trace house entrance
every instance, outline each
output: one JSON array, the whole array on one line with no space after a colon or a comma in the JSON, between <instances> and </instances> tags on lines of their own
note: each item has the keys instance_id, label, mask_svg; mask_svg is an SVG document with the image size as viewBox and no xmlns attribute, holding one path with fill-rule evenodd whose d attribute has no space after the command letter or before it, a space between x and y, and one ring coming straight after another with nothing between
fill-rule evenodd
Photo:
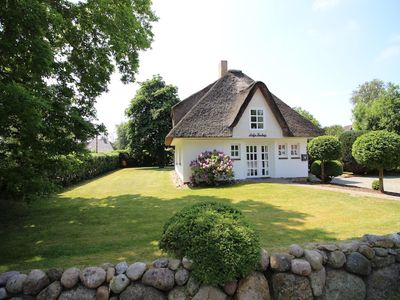
<instances>
[{"instance_id":1,"label":"house entrance","mask_svg":"<svg viewBox=\"0 0 400 300\"><path fill-rule=\"evenodd\" d=\"M247 177L251 178L262 177L269 177L269 160L268 145L247 145L246 148L247 173Z\"/></svg>"}]
</instances>

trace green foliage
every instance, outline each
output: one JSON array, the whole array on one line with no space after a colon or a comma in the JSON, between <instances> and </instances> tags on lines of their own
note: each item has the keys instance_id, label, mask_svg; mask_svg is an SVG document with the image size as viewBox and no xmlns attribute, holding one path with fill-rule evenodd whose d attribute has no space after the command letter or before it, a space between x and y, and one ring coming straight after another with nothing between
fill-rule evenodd
<instances>
[{"instance_id":1,"label":"green foliage","mask_svg":"<svg viewBox=\"0 0 400 300\"><path fill-rule=\"evenodd\" d=\"M383 169L390 170L400 166L400 135L392 132L384 131L371 131L358 137L354 143L352 149L352 154L357 162L372 169Z\"/></svg>"},{"instance_id":2,"label":"green foliage","mask_svg":"<svg viewBox=\"0 0 400 300\"><path fill-rule=\"evenodd\" d=\"M96 118L94 106L96 97L105 91L110 80L110 76L118 67L123 83L133 82L138 68L138 51L149 48L152 41L151 23L157 19L151 10L151 1L113 0L69 1L65 0L51 1L21 0L19 1L5 1L0 7L0 159L0 192L1 198L29 199L46 193L52 190L48 174L53 168L53 162L60 156L83 152L86 141L105 130L103 125L93 125Z\"/></svg>"},{"instance_id":3,"label":"green foliage","mask_svg":"<svg viewBox=\"0 0 400 300\"><path fill-rule=\"evenodd\" d=\"M316 126L316 127L321 128L321 124L319 122L312 114L305 110L300 107L293 107L293 109L299 113L302 116L308 120Z\"/></svg>"},{"instance_id":4,"label":"green foliage","mask_svg":"<svg viewBox=\"0 0 400 300\"><path fill-rule=\"evenodd\" d=\"M169 160L170 152L165 150L164 141L165 137L172 128L172 120L170 115L172 106L178 103L179 99L177 93L177 89L175 86L166 84L160 75L156 75L151 79L147 80L142 83L126 112L128 119L128 143L131 154L136 161L143 165L150 162L161 167L165 166Z\"/></svg>"},{"instance_id":5,"label":"green foliage","mask_svg":"<svg viewBox=\"0 0 400 300\"><path fill-rule=\"evenodd\" d=\"M380 186L380 184L379 180L373 180L373 181L371 185L372 189L377 190L379 190Z\"/></svg>"},{"instance_id":6,"label":"green foliage","mask_svg":"<svg viewBox=\"0 0 400 300\"><path fill-rule=\"evenodd\" d=\"M344 132L344 128L340 125L330 125L332 126L324 127L324 131L325 135L331 136L335 136L338 137Z\"/></svg>"},{"instance_id":7,"label":"green foliage","mask_svg":"<svg viewBox=\"0 0 400 300\"><path fill-rule=\"evenodd\" d=\"M75 155L61 156L54 162L55 167L51 173L49 173L49 178L51 182L57 185L65 187L88 179L93 178L105 173L119 168L119 153L113 152L108 153L92 153L88 155L79 156Z\"/></svg>"},{"instance_id":8,"label":"green foliage","mask_svg":"<svg viewBox=\"0 0 400 300\"><path fill-rule=\"evenodd\" d=\"M227 183L233 181L234 177L233 167L233 163L229 156L225 155L222 151L212 150L214 151L206 151L200 154L197 159L192 161L190 165L192 171L192 175L190 178L191 183L194 185L200 185L215 186L221 183Z\"/></svg>"},{"instance_id":9,"label":"green foliage","mask_svg":"<svg viewBox=\"0 0 400 300\"><path fill-rule=\"evenodd\" d=\"M365 130L386 130L400 133L400 86L392 83L385 84L381 81L375 80L371 82L367 82L360 86L358 90L353 93L352 101L354 105L353 112L354 125L356 129Z\"/></svg>"},{"instance_id":10,"label":"green foliage","mask_svg":"<svg viewBox=\"0 0 400 300\"><path fill-rule=\"evenodd\" d=\"M226 204L211 201L196 204L183 209L171 217L164 226L163 233L160 242L160 248L175 256L180 257L187 256L193 260L193 276L202 283L209 284L222 284L247 275L254 270L259 260L260 246L259 237L246 221L240 211Z\"/></svg>"},{"instance_id":11,"label":"green foliage","mask_svg":"<svg viewBox=\"0 0 400 300\"><path fill-rule=\"evenodd\" d=\"M128 123L122 123L116 126L117 138L114 144L117 150L122 150L128 149L129 140L128 133Z\"/></svg>"},{"instance_id":12,"label":"green foliage","mask_svg":"<svg viewBox=\"0 0 400 300\"><path fill-rule=\"evenodd\" d=\"M358 164L352 154L352 148L353 144L357 138L367 131L361 131L354 130L350 131L343 132L339 137L342 147L342 158L343 166L345 171L353 172L355 174L364 174L370 170L366 167Z\"/></svg>"},{"instance_id":13,"label":"green foliage","mask_svg":"<svg viewBox=\"0 0 400 300\"><path fill-rule=\"evenodd\" d=\"M309 156L313 159L318 160L326 161L327 160L335 160L340 159L341 155L341 145L337 137L331 136L320 136L313 139L308 143L307 148Z\"/></svg>"},{"instance_id":14,"label":"green foliage","mask_svg":"<svg viewBox=\"0 0 400 300\"><path fill-rule=\"evenodd\" d=\"M335 177L339 176L343 174L343 166L341 162L337 160L329 160L331 161L327 161L324 163L325 169L325 174L328 178L333 179L331 178ZM317 160L312 163L310 170L310 172L319 178L321 178L321 160Z\"/></svg>"}]
</instances>

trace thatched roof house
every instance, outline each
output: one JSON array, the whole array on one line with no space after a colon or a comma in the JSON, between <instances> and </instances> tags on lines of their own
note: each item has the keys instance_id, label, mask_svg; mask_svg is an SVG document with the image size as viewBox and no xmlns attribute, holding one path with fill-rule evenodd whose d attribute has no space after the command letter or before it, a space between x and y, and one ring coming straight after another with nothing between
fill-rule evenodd
<instances>
[{"instance_id":1,"label":"thatched roof house","mask_svg":"<svg viewBox=\"0 0 400 300\"><path fill-rule=\"evenodd\" d=\"M257 177L261 174L271 177L307 177L307 162L301 163L301 154L306 154L306 139L323 134L311 122L303 117L270 92L265 84L260 81L255 81L240 71L222 69L221 77L217 80L174 106L172 110L173 128L166 137L166 144L176 146L176 160L175 164L178 175L186 182L190 175L190 170L187 166L201 151L217 149L230 154L231 150L239 148L238 156L234 164L237 178ZM274 159L280 150L286 154L279 159L286 159L285 164L290 164L285 169L296 168L295 164L302 163L301 172L277 172L279 165ZM269 165L269 170L261 170L259 166L264 164L259 160L261 145L264 150L268 147ZM248 145L255 146L250 148L256 156L254 170L248 170L247 163ZM291 158L288 154L289 148L293 148L296 156ZM222 66L227 66L223 61Z\"/></svg>"}]
</instances>

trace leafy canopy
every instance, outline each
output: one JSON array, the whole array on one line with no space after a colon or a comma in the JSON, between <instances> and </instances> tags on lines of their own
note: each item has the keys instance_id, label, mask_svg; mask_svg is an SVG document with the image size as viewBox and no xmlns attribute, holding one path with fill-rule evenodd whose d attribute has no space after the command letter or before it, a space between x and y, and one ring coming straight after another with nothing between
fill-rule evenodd
<instances>
[{"instance_id":1,"label":"leafy canopy","mask_svg":"<svg viewBox=\"0 0 400 300\"><path fill-rule=\"evenodd\" d=\"M171 85L167 85L160 75L154 75L152 79L147 80L142 83L126 112L128 119L128 135L129 139L128 143L130 152L135 160L142 164L148 163L163 166L167 163L168 157L168 153L165 148L164 143L164 139L172 127L171 110L172 106L178 103L179 99L177 93L177 87Z\"/></svg>"},{"instance_id":2,"label":"leafy canopy","mask_svg":"<svg viewBox=\"0 0 400 300\"><path fill-rule=\"evenodd\" d=\"M374 169L392 169L400 166L400 135L392 132L384 131L373 131L364 134L357 138L353 145L352 153L357 162Z\"/></svg>"},{"instance_id":3,"label":"leafy canopy","mask_svg":"<svg viewBox=\"0 0 400 300\"><path fill-rule=\"evenodd\" d=\"M344 128L340 125L330 125L332 126L324 127L325 136L326 135L339 137L344 131Z\"/></svg>"},{"instance_id":4,"label":"leafy canopy","mask_svg":"<svg viewBox=\"0 0 400 300\"><path fill-rule=\"evenodd\" d=\"M320 136L313 139L309 142L307 146L308 154L314 159L323 161L340 159L341 155L341 145L337 137L331 136Z\"/></svg>"},{"instance_id":5,"label":"leafy canopy","mask_svg":"<svg viewBox=\"0 0 400 300\"><path fill-rule=\"evenodd\" d=\"M342 158L344 170L352 172L356 174L362 174L368 171L368 168L357 163L355 159L352 154L352 147L356 139L367 131L352 130L350 131L346 131L342 133L339 137L339 141L341 142L342 148Z\"/></svg>"},{"instance_id":6,"label":"leafy canopy","mask_svg":"<svg viewBox=\"0 0 400 300\"><path fill-rule=\"evenodd\" d=\"M106 129L101 125L95 125L96 113L94 106L96 97L106 91L112 73L117 68L124 83L133 82L139 65L139 51L149 48L153 38L151 23L157 19L151 10L151 0L92 0L76 2L62 1L19 0L17 1L5 1L0 7L0 159L0 194L15 198L29 198L34 195L42 194L50 185L47 175L48 170L57 167L57 156L75 153L82 153L87 139Z\"/></svg>"},{"instance_id":7,"label":"leafy canopy","mask_svg":"<svg viewBox=\"0 0 400 300\"><path fill-rule=\"evenodd\" d=\"M122 123L116 126L117 138L114 145L115 145L116 149L123 150L128 148L129 141L128 132L128 123L124 122L126 123Z\"/></svg>"},{"instance_id":8,"label":"leafy canopy","mask_svg":"<svg viewBox=\"0 0 400 300\"><path fill-rule=\"evenodd\" d=\"M362 130L386 130L400 133L400 86L392 83L385 84L381 81L377 80L372 80L374 81L363 83L353 94L352 101L354 105L353 108L353 112L354 128Z\"/></svg>"},{"instance_id":9,"label":"leafy canopy","mask_svg":"<svg viewBox=\"0 0 400 300\"><path fill-rule=\"evenodd\" d=\"M302 116L307 119L313 124L317 127L320 128L321 128L321 124L319 122L312 114L305 110L300 107L293 107L293 109L299 113Z\"/></svg>"}]
</instances>

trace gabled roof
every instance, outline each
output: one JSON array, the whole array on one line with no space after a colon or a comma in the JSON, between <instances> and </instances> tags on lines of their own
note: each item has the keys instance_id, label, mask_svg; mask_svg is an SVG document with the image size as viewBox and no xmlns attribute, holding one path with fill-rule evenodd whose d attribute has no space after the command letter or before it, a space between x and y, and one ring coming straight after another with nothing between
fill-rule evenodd
<instances>
[{"instance_id":1,"label":"gabled roof","mask_svg":"<svg viewBox=\"0 0 400 300\"><path fill-rule=\"evenodd\" d=\"M168 134L165 141L167 145L171 144L173 138L178 137L185 137L189 138L200 137L231 137L233 129L237 123L254 94L258 89L262 92L268 104L281 127L284 136L305 137L310 137L317 136L322 134L321 130L316 127L308 120L303 117L270 92L264 83L259 81L255 81L240 71L229 70L226 74L216 81L177 104L172 109L173 128Z\"/></svg>"}]
</instances>

